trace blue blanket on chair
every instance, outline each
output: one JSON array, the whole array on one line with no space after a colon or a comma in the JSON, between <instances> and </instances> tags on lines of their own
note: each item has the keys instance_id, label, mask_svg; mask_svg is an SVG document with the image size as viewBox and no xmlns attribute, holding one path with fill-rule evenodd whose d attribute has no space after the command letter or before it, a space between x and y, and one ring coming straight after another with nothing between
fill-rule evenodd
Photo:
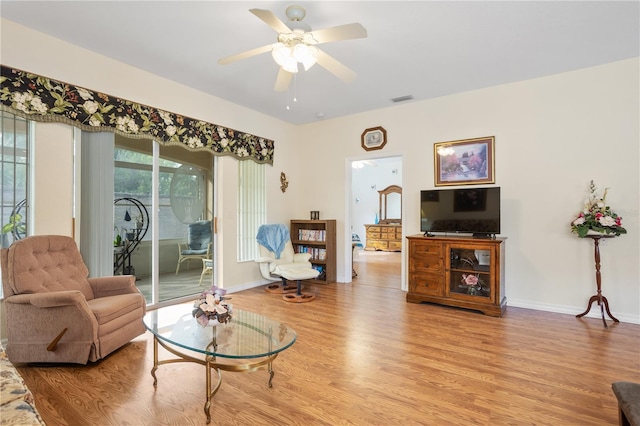
<instances>
[{"instance_id":1,"label":"blue blanket on chair","mask_svg":"<svg viewBox=\"0 0 640 426\"><path fill-rule=\"evenodd\" d=\"M276 258L279 259L287 241L290 240L290 235L289 230L285 225L279 224L274 224L272 225L262 225L259 227L256 239L258 243L268 249L275 254Z\"/></svg>"}]
</instances>

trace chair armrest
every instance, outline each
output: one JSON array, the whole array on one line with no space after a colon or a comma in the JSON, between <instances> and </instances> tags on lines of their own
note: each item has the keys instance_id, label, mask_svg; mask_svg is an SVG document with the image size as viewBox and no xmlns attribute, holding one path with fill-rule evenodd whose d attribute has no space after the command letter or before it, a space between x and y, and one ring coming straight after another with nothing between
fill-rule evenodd
<instances>
[{"instance_id":1,"label":"chair armrest","mask_svg":"<svg viewBox=\"0 0 640 426\"><path fill-rule=\"evenodd\" d=\"M5 314L8 321L11 325L7 331L9 341L17 342L21 345L35 344L40 348L44 344L54 349L56 337L61 335L64 329L68 329L64 336L64 340L68 342L96 342L98 337L98 323L83 294L78 289L45 293L21 294L7 297L4 301Z\"/></svg>"},{"instance_id":2,"label":"chair armrest","mask_svg":"<svg viewBox=\"0 0 640 426\"><path fill-rule=\"evenodd\" d=\"M42 293L24 294L14 295L6 298L4 303L13 304L19 304L32 305L39 308L46 308L81 305L88 310L85 297L79 290L68 290L66 291L61 291Z\"/></svg>"},{"instance_id":3,"label":"chair armrest","mask_svg":"<svg viewBox=\"0 0 640 426\"><path fill-rule=\"evenodd\" d=\"M294 263L298 263L309 262L311 255L310 253L294 253L293 261Z\"/></svg>"},{"instance_id":4,"label":"chair armrest","mask_svg":"<svg viewBox=\"0 0 640 426\"><path fill-rule=\"evenodd\" d=\"M270 263L275 261L276 259L269 257L260 257L253 260L257 263Z\"/></svg>"},{"instance_id":5,"label":"chair armrest","mask_svg":"<svg viewBox=\"0 0 640 426\"><path fill-rule=\"evenodd\" d=\"M131 275L118 275L116 276L96 277L88 278L88 281L93 290L95 298L138 292L138 290L135 286L135 276Z\"/></svg>"}]
</instances>

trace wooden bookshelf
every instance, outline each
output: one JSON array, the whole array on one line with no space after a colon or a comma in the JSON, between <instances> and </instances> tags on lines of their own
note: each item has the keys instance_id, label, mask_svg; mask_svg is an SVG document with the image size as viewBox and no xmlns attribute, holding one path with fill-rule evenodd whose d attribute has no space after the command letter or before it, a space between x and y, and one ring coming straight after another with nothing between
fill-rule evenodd
<instances>
[{"instance_id":1,"label":"wooden bookshelf","mask_svg":"<svg viewBox=\"0 0 640 426\"><path fill-rule=\"evenodd\" d=\"M315 269L322 270L318 278L306 281L310 283L320 283L325 284L335 282L337 270L336 261L336 220L291 220L290 231L293 248L296 253L302 253L307 252L312 254L310 261Z\"/></svg>"}]
</instances>

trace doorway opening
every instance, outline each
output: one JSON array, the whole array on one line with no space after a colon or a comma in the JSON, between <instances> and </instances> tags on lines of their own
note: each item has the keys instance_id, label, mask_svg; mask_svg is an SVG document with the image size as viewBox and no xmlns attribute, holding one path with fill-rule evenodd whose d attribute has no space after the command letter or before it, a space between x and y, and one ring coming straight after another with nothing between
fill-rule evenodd
<instances>
[{"instance_id":1,"label":"doorway opening","mask_svg":"<svg viewBox=\"0 0 640 426\"><path fill-rule=\"evenodd\" d=\"M401 197L395 198L380 194L387 188L396 186L402 189L402 156L397 156L358 160L351 161L351 185L350 214L353 264L352 279L353 284L366 285L398 289L402 289L402 208Z\"/></svg>"}]
</instances>

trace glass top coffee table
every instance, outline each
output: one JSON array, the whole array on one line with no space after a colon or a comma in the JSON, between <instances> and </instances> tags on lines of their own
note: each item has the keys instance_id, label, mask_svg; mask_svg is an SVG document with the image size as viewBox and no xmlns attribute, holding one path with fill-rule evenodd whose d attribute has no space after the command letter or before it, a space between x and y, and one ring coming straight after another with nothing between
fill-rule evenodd
<instances>
[{"instance_id":1,"label":"glass top coffee table","mask_svg":"<svg viewBox=\"0 0 640 426\"><path fill-rule=\"evenodd\" d=\"M209 425L211 419L210 412L211 401L221 385L222 379L221 371L246 372L267 369L269 373L268 387L272 387L272 381L274 374L272 363L280 352L290 347L296 341L296 333L286 325L261 315L234 308L231 321L214 327L201 327L191 315L192 306L174 305L147 312L143 320L145 326L154 336L154 365L151 371L155 387L157 383L156 371L160 365L178 362L193 362L206 366L206 399L204 410ZM158 344L178 358L159 360ZM212 388L212 370L216 371L218 378L217 384Z\"/></svg>"}]
</instances>

